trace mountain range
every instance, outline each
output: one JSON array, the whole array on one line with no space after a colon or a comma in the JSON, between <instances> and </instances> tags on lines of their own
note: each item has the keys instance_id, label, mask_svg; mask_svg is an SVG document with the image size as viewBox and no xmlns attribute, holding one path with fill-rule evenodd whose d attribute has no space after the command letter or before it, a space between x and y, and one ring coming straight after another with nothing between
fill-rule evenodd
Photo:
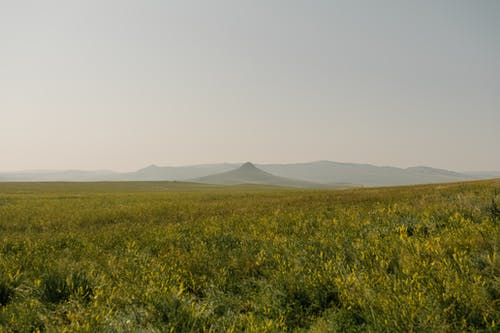
<instances>
[{"instance_id":1,"label":"mountain range","mask_svg":"<svg viewBox=\"0 0 500 333\"><path fill-rule=\"evenodd\" d=\"M279 186L316 188L327 187L370 186L386 186L449 182L493 178L500 178L500 172L492 171L464 173L422 166L406 168L326 161L306 162L308 163L278 164L226 163L170 167L152 165L133 172L120 173L108 170L86 171L76 170L54 171L36 171L6 172L0 173L0 181L6 182L11 181L17 182L24 181L168 181L184 181L228 185L245 183L264 184Z\"/></svg>"}]
</instances>

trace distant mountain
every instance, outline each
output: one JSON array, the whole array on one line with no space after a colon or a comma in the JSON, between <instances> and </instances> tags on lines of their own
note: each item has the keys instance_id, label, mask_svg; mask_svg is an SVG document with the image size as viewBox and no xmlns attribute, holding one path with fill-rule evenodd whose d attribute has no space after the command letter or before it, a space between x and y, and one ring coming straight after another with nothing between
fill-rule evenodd
<instances>
[{"instance_id":1,"label":"distant mountain","mask_svg":"<svg viewBox=\"0 0 500 333\"><path fill-rule=\"evenodd\" d=\"M474 172L460 173L452 171L421 166L406 168L401 168L386 166L377 166L366 164L343 163L328 161L317 161L315 162L288 164L257 164L252 166L271 176L281 178L280 182L274 178L274 182L282 183L292 180L296 182L304 182L297 187L311 187L312 183L315 187L344 185L349 186L353 184L359 186L386 186L452 182L479 179L500 178L500 171ZM106 170L88 171L71 170L61 171L31 171L0 173L0 181L157 181L161 180L182 181L197 179L202 179L209 175L215 175L231 171L240 167L240 163L221 163L219 164L209 164L173 167L152 165L134 172L120 173Z\"/></svg>"},{"instance_id":2,"label":"distant mountain","mask_svg":"<svg viewBox=\"0 0 500 333\"><path fill-rule=\"evenodd\" d=\"M240 164L233 164L224 163L220 164L211 164L187 166L171 167L164 167L152 165L134 172L115 175L115 180L134 181L141 181L148 180L146 181L169 180L186 180L190 179L227 171L237 168Z\"/></svg>"},{"instance_id":3,"label":"distant mountain","mask_svg":"<svg viewBox=\"0 0 500 333\"><path fill-rule=\"evenodd\" d=\"M402 168L364 164L343 163L327 161L319 161L315 162L292 164L271 164L259 166L265 171L281 176L321 183L338 182L357 184L365 186L386 186L449 182L469 180L476 179L472 176L458 173L451 171L426 167L415 167L403 169Z\"/></svg>"},{"instance_id":4,"label":"distant mountain","mask_svg":"<svg viewBox=\"0 0 500 333\"><path fill-rule=\"evenodd\" d=\"M251 184L257 184L289 187L310 188L326 187L324 185L310 182L275 176L258 168L250 162L246 162L238 168L230 171L193 179L190 181L209 184L226 185Z\"/></svg>"},{"instance_id":5,"label":"distant mountain","mask_svg":"<svg viewBox=\"0 0 500 333\"><path fill-rule=\"evenodd\" d=\"M475 178L491 179L494 178L500 178L500 171L478 171L476 172L464 172L464 174L471 176Z\"/></svg>"},{"instance_id":6,"label":"distant mountain","mask_svg":"<svg viewBox=\"0 0 500 333\"><path fill-rule=\"evenodd\" d=\"M36 170L32 171L28 171L12 172L0 173L0 182L32 182L69 181L102 181L109 180L119 174L112 171L106 170L87 171L75 170L53 171L43 171Z\"/></svg>"}]
</instances>

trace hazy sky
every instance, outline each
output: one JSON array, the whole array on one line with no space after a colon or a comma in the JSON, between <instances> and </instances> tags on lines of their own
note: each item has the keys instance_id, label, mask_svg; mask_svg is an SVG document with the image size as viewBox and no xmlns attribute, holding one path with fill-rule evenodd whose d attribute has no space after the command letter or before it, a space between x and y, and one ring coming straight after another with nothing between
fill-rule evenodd
<instances>
[{"instance_id":1,"label":"hazy sky","mask_svg":"<svg viewBox=\"0 0 500 333\"><path fill-rule=\"evenodd\" d=\"M26 169L100 169L133 170L150 164L175 165L227 161L294 162L324 159L398 166L427 165L458 170L500 170L500 0L324 1L256 1L80 0L42 1L0 0L0 171Z\"/></svg>"}]
</instances>

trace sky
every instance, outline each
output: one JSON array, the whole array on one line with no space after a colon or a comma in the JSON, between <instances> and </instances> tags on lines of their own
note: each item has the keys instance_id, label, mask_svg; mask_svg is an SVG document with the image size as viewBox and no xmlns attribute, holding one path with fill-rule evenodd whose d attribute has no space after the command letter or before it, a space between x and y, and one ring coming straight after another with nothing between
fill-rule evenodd
<instances>
[{"instance_id":1,"label":"sky","mask_svg":"<svg viewBox=\"0 0 500 333\"><path fill-rule=\"evenodd\" d=\"M242 1L94 0L0 0L0 171L44 169L106 169L130 171L149 165L180 165L223 162L283 163L325 160L405 167L423 165L462 171L500 169L500 1L432 0L405 1L265 0Z\"/></svg>"}]
</instances>

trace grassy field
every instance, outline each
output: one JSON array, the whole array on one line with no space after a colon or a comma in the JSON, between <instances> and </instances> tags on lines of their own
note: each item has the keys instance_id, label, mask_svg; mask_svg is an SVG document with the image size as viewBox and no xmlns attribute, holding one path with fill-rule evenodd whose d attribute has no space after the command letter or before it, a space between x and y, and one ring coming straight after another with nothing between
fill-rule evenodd
<instances>
[{"instance_id":1,"label":"grassy field","mask_svg":"<svg viewBox=\"0 0 500 333\"><path fill-rule=\"evenodd\" d=\"M0 332L63 331L104 332L277 331L347 332L375 331L420 332L497 331L500 324L500 262L498 256L500 245L500 180L457 184L327 191L291 190L251 186L219 187L166 182L136 183L0 183Z\"/></svg>"}]
</instances>

